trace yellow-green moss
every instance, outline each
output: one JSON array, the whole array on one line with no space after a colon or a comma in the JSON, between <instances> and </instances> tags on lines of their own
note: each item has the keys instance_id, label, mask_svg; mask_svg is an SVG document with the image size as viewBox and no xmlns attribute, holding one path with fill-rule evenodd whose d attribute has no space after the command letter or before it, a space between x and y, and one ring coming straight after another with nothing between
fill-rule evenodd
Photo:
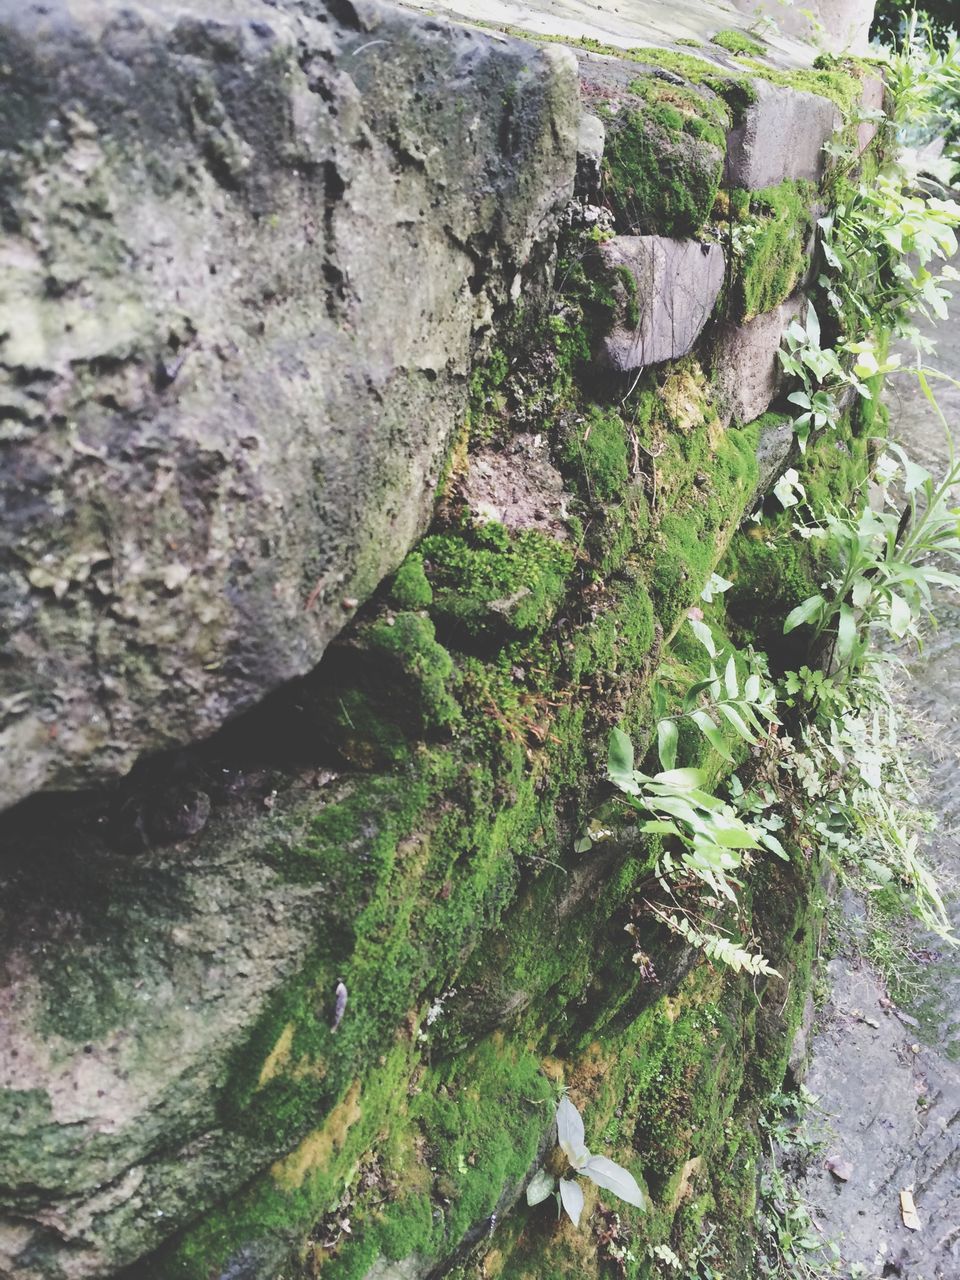
<instances>
[{"instance_id":1,"label":"yellow-green moss","mask_svg":"<svg viewBox=\"0 0 960 1280\"><path fill-rule=\"evenodd\" d=\"M497 522L467 525L457 532L429 535L420 545L425 571L433 593L433 615L451 631L452 641L489 634L537 632L549 623L563 595L567 579L574 565L570 547L531 529L514 535Z\"/></svg>"},{"instance_id":2,"label":"yellow-green moss","mask_svg":"<svg viewBox=\"0 0 960 1280\"><path fill-rule=\"evenodd\" d=\"M750 55L754 57L763 57L766 52L763 45L756 39L739 30L731 29L726 29L718 32L711 38L711 43L731 53Z\"/></svg>"},{"instance_id":3,"label":"yellow-green moss","mask_svg":"<svg viewBox=\"0 0 960 1280\"><path fill-rule=\"evenodd\" d=\"M809 266L807 248L813 225L812 209L815 196L814 188L808 183L784 182L778 186L753 193L749 197L748 211L744 212L742 202L737 212L740 242L744 249L736 256L731 296L731 310L737 320L748 320L779 305L798 287Z\"/></svg>"}]
</instances>

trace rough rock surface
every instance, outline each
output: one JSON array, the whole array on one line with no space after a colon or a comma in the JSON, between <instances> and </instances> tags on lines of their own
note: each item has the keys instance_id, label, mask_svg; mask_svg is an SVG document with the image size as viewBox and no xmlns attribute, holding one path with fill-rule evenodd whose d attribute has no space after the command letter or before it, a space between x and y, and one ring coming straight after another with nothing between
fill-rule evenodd
<instances>
[{"instance_id":1,"label":"rough rock surface","mask_svg":"<svg viewBox=\"0 0 960 1280\"><path fill-rule=\"evenodd\" d=\"M724 410L725 425L734 418L742 423L749 423L762 415L773 400L782 381L782 369L777 356L783 332L794 318L799 317L805 306L805 298L801 295L789 299L780 306L742 325L725 323L720 329L713 355L713 368Z\"/></svg>"},{"instance_id":2,"label":"rough rock surface","mask_svg":"<svg viewBox=\"0 0 960 1280\"><path fill-rule=\"evenodd\" d=\"M875 10L875 0L813 0L807 5L785 5L767 0L732 0L739 10L754 17L765 17L771 19L779 30L791 36L811 42L829 52L859 55L867 52L869 32Z\"/></svg>"},{"instance_id":3,"label":"rough rock surface","mask_svg":"<svg viewBox=\"0 0 960 1280\"><path fill-rule=\"evenodd\" d=\"M822 147L832 136L841 122L840 110L828 99L803 91L775 86L756 79L757 102L745 113L743 122L729 134L726 179L730 185L755 190L776 185L785 180L820 181L827 161Z\"/></svg>"},{"instance_id":4,"label":"rough rock surface","mask_svg":"<svg viewBox=\"0 0 960 1280\"><path fill-rule=\"evenodd\" d=\"M282 982L298 972L326 895L323 887L286 881L264 849L292 838L319 803L315 778L270 810L255 796L224 822L215 818L198 838L131 854L117 849L115 826L109 840L88 837L80 818L74 840L84 856L67 864L41 837L13 877L5 867L0 932L6 941L0 1005L0 1273L22 1278L106 1275L162 1240L176 1223L233 1189L279 1150L229 1130L218 1113L216 1092L230 1066L230 1052ZM318 1017L330 1016L333 990L318 994Z\"/></svg>"},{"instance_id":5,"label":"rough rock surface","mask_svg":"<svg viewBox=\"0 0 960 1280\"><path fill-rule=\"evenodd\" d=\"M619 236L599 246L605 266L613 271L627 270L635 283L635 292L626 290L621 282L616 286L623 303L618 323L607 336L603 345L606 362L623 373L686 355L709 320L724 280L724 253L719 245L655 236Z\"/></svg>"},{"instance_id":6,"label":"rough rock surface","mask_svg":"<svg viewBox=\"0 0 960 1280\"><path fill-rule=\"evenodd\" d=\"M41 788L81 787L127 769L140 753L198 738L280 683L311 668L354 608L397 563L428 520L448 440L462 420L472 338L525 267L524 289L536 287L537 248L573 188L579 112L573 57L370 5L207 3L193 10L159 0L80 4L5 4L0 15L0 57L9 68L0 115L3 223L0 340L3 535L0 553L0 807Z\"/></svg>"}]
</instances>

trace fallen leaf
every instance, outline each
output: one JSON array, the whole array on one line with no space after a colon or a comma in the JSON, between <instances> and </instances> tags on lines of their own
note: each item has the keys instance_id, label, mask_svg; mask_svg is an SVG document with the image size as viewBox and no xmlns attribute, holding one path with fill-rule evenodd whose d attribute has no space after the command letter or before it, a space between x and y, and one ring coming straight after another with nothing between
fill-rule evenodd
<instances>
[{"instance_id":1,"label":"fallen leaf","mask_svg":"<svg viewBox=\"0 0 960 1280\"><path fill-rule=\"evenodd\" d=\"M915 1205L912 1192L912 1187L900 1191L899 1195L902 1220L905 1226L911 1230L921 1230L921 1223Z\"/></svg>"},{"instance_id":2,"label":"fallen leaf","mask_svg":"<svg viewBox=\"0 0 960 1280\"><path fill-rule=\"evenodd\" d=\"M829 1171L839 1180L845 1182L849 1180L853 1172L853 1166L849 1161L838 1156L831 1156L825 1162L825 1167Z\"/></svg>"}]
</instances>

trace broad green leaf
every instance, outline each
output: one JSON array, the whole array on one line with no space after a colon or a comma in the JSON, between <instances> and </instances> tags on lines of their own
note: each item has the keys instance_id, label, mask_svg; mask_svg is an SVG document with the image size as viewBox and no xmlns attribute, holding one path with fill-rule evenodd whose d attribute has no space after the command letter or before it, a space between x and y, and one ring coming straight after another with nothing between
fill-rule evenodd
<instances>
[{"instance_id":1,"label":"broad green leaf","mask_svg":"<svg viewBox=\"0 0 960 1280\"><path fill-rule=\"evenodd\" d=\"M711 658L716 658L717 653L712 634L708 626L698 619L689 619L691 627L700 642L701 642Z\"/></svg>"},{"instance_id":2,"label":"broad green leaf","mask_svg":"<svg viewBox=\"0 0 960 1280\"><path fill-rule=\"evenodd\" d=\"M667 834L675 836L681 836L679 828L673 823L658 819L655 819L644 822L640 827L640 832L648 834Z\"/></svg>"},{"instance_id":3,"label":"broad green leaf","mask_svg":"<svg viewBox=\"0 0 960 1280\"><path fill-rule=\"evenodd\" d=\"M789 861L789 855L778 838L768 831L760 831L760 839L762 843L779 857L785 861Z\"/></svg>"},{"instance_id":4,"label":"broad green leaf","mask_svg":"<svg viewBox=\"0 0 960 1280\"><path fill-rule=\"evenodd\" d=\"M818 594L808 598L789 613L784 621L783 634L787 634L799 625L811 622L820 617L825 604L824 598Z\"/></svg>"},{"instance_id":5,"label":"broad green leaf","mask_svg":"<svg viewBox=\"0 0 960 1280\"><path fill-rule=\"evenodd\" d=\"M557 1179L544 1169L540 1169L534 1175L527 1187L526 1196L528 1205L532 1207L540 1203L550 1196L556 1188Z\"/></svg>"},{"instance_id":6,"label":"broad green leaf","mask_svg":"<svg viewBox=\"0 0 960 1280\"><path fill-rule=\"evenodd\" d=\"M747 701L756 702L760 695L761 687L760 677L757 673L753 672L748 675L744 685L744 697Z\"/></svg>"},{"instance_id":7,"label":"broad green leaf","mask_svg":"<svg viewBox=\"0 0 960 1280\"><path fill-rule=\"evenodd\" d=\"M737 710L728 703L722 703L718 705L718 709L739 736L747 743L756 743L756 735L748 726Z\"/></svg>"},{"instance_id":8,"label":"broad green leaf","mask_svg":"<svg viewBox=\"0 0 960 1280\"><path fill-rule=\"evenodd\" d=\"M912 614L909 605L898 593L890 593L890 625L893 635L899 639L905 636L911 624Z\"/></svg>"},{"instance_id":9,"label":"broad green leaf","mask_svg":"<svg viewBox=\"0 0 960 1280\"><path fill-rule=\"evenodd\" d=\"M837 635L838 639L837 648L838 656L843 662L852 656L857 634L855 611L848 604L841 604L840 609Z\"/></svg>"},{"instance_id":10,"label":"broad green leaf","mask_svg":"<svg viewBox=\"0 0 960 1280\"><path fill-rule=\"evenodd\" d=\"M579 1226L579 1221L584 1205L584 1194L578 1183L572 1180L560 1179L558 1188L562 1205L576 1228Z\"/></svg>"},{"instance_id":11,"label":"broad green leaf","mask_svg":"<svg viewBox=\"0 0 960 1280\"><path fill-rule=\"evenodd\" d=\"M597 1186L610 1191L626 1202L638 1208L644 1208L643 1196L634 1176L627 1170L604 1156L595 1155L582 1167L582 1173L593 1181Z\"/></svg>"},{"instance_id":12,"label":"broad green leaf","mask_svg":"<svg viewBox=\"0 0 960 1280\"><path fill-rule=\"evenodd\" d=\"M634 776L634 749L630 739L620 728L614 728L610 735L608 749L608 777L617 785L635 794L639 791Z\"/></svg>"},{"instance_id":13,"label":"broad green leaf","mask_svg":"<svg viewBox=\"0 0 960 1280\"><path fill-rule=\"evenodd\" d=\"M675 721L671 719L661 719L657 725L658 747L658 752L661 765L664 770L669 771L675 769L679 734L678 727Z\"/></svg>"},{"instance_id":14,"label":"broad green leaf","mask_svg":"<svg viewBox=\"0 0 960 1280\"><path fill-rule=\"evenodd\" d=\"M578 1168L589 1158L590 1154L585 1145L585 1136L582 1118L576 1107L565 1094L558 1103L556 1115L558 1142L572 1167Z\"/></svg>"},{"instance_id":15,"label":"broad green leaf","mask_svg":"<svg viewBox=\"0 0 960 1280\"><path fill-rule=\"evenodd\" d=\"M691 718L703 734L712 748L727 762L732 763L733 757L718 726L706 711L698 710L691 713Z\"/></svg>"},{"instance_id":16,"label":"broad green leaf","mask_svg":"<svg viewBox=\"0 0 960 1280\"><path fill-rule=\"evenodd\" d=\"M705 778L704 772L696 768L676 768L657 773L652 780L659 784L683 790L689 790L703 786Z\"/></svg>"}]
</instances>

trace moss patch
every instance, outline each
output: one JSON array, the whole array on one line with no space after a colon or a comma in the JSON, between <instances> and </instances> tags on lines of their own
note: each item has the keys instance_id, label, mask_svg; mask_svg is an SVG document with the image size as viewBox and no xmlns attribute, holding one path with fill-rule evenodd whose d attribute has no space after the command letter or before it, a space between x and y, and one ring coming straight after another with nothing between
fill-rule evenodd
<instances>
[{"instance_id":1,"label":"moss patch","mask_svg":"<svg viewBox=\"0 0 960 1280\"><path fill-rule=\"evenodd\" d=\"M730 209L731 216L736 212L739 242L743 247L737 258L731 293L731 310L737 320L746 321L779 305L798 287L810 264L806 251L813 225L812 208L816 193L810 183L785 182L777 186L750 194L746 209L742 200Z\"/></svg>"}]
</instances>

